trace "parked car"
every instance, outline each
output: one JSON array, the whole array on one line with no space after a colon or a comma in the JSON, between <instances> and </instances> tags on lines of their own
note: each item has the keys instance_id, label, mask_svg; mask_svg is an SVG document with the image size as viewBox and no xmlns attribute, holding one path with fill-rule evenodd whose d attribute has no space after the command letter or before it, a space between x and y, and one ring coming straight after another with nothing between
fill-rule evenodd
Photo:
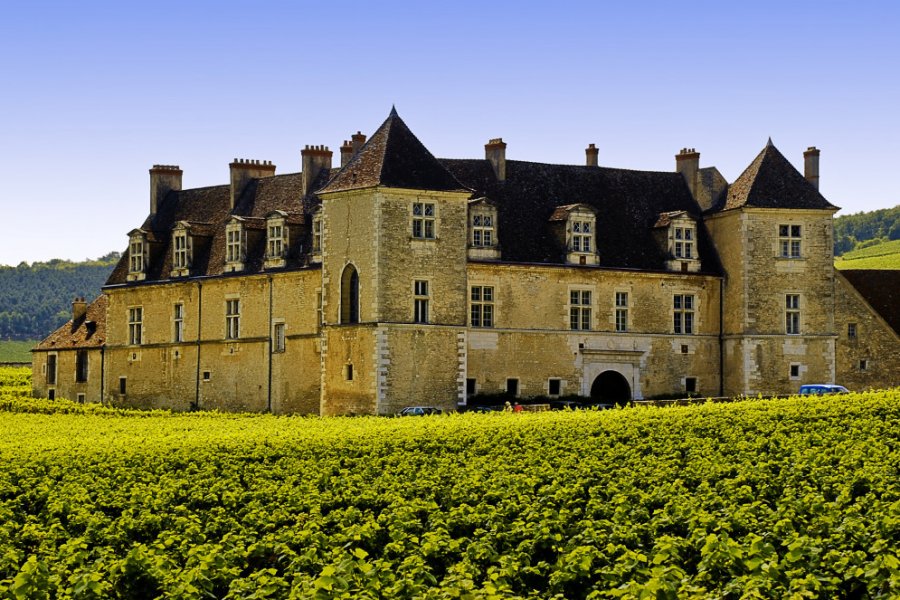
<instances>
[{"instance_id":1,"label":"parked car","mask_svg":"<svg viewBox=\"0 0 900 600\"><path fill-rule=\"evenodd\" d=\"M436 414L441 414L441 410L437 408L428 406L410 406L402 409L398 414L398 416L422 416Z\"/></svg>"},{"instance_id":2,"label":"parked car","mask_svg":"<svg viewBox=\"0 0 900 600\"><path fill-rule=\"evenodd\" d=\"M831 384L807 384L801 386L799 392L800 395L821 395L845 393L849 393L849 390L843 386Z\"/></svg>"}]
</instances>

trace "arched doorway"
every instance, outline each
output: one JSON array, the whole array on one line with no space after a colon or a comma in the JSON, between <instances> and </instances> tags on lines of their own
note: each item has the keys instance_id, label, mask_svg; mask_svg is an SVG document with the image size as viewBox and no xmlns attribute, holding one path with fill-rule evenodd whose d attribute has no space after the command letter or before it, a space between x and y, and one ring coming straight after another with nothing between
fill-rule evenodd
<instances>
[{"instance_id":1,"label":"arched doorway","mask_svg":"<svg viewBox=\"0 0 900 600\"><path fill-rule=\"evenodd\" d=\"M341 279L341 323L359 323L359 279L358 272L352 264L348 264L343 271Z\"/></svg>"},{"instance_id":2,"label":"arched doorway","mask_svg":"<svg viewBox=\"0 0 900 600\"><path fill-rule=\"evenodd\" d=\"M592 385L590 393L592 401L600 403L613 404L621 406L625 406L632 400L631 389L627 379L621 374L612 370L607 370L597 376Z\"/></svg>"}]
</instances>

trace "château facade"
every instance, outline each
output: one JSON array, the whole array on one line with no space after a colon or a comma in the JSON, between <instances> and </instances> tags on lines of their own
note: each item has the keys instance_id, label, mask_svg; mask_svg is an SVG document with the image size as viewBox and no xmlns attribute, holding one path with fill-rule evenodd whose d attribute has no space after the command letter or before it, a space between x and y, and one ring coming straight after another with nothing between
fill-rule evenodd
<instances>
[{"instance_id":1,"label":"ch\u00e2teau facade","mask_svg":"<svg viewBox=\"0 0 900 600\"><path fill-rule=\"evenodd\" d=\"M141 226L129 232L129 246L97 301L73 303L73 319L34 349L34 394L104 402L120 406L323 414L391 414L412 403L455 409L476 393L508 393L522 397L576 394L616 402L660 396L792 393L803 383L838 381L854 388L900 385L900 330L894 301L872 301L879 288L864 272L842 275L833 269L833 206L818 192L818 149L805 151L803 175L769 142L741 175L730 185L714 167L701 168L697 151L683 148L671 173L599 167L599 150L591 143L583 165L556 165L508 160L503 139L490 139L483 159L435 159L394 110L370 138L358 132L340 148L340 167L332 167L332 153L326 146L306 146L300 172L278 176L268 161L234 159L228 185L183 190L181 168L156 164L150 171L150 214Z\"/></svg>"}]
</instances>

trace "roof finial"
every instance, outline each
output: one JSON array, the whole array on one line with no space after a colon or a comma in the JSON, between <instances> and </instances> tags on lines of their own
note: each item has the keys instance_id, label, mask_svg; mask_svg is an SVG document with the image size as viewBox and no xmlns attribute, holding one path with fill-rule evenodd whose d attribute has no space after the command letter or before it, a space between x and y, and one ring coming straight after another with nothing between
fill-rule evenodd
<instances>
[{"instance_id":1,"label":"roof finial","mask_svg":"<svg viewBox=\"0 0 900 600\"><path fill-rule=\"evenodd\" d=\"M399 116L395 107L396 106L392 104L392 108L389 117L397 117Z\"/></svg>"},{"instance_id":2,"label":"roof finial","mask_svg":"<svg viewBox=\"0 0 900 600\"><path fill-rule=\"evenodd\" d=\"M771 147L775 144L773 144L771 136L769 136L768 139L766 146L769 147Z\"/></svg>"}]
</instances>

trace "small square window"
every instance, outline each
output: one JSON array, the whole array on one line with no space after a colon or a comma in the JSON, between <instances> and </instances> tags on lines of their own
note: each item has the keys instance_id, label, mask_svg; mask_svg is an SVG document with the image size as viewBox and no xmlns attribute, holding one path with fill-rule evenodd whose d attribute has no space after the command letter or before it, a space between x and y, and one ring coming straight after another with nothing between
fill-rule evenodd
<instances>
[{"instance_id":1,"label":"small square window","mask_svg":"<svg viewBox=\"0 0 900 600\"><path fill-rule=\"evenodd\" d=\"M687 354L689 353L689 349L688 345L682 344L680 349L682 354Z\"/></svg>"},{"instance_id":2,"label":"small square window","mask_svg":"<svg viewBox=\"0 0 900 600\"><path fill-rule=\"evenodd\" d=\"M798 364L791 364L790 367L790 378L793 379L798 379L800 376L800 365Z\"/></svg>"},{"instance_id":3,"label":"small square window","mask_svg":"<svg viewBox=\"0 0 900 600\"><path fill-rule=\"evenodd\" d=\"M552 378L548 380L548 391L549 395L554 396L560 395L561 391L561 380L557 378Z\"/></svg>"},{"instance_id":4,"label":"small square window","mask_svg":"<svg viewBox=\"0 0 900 600\"><path fill-rule=\"evenodd\" d=\"M210 371L204 371L203 374L203 381L210 381L211 377L211 375Z\"/></svg>"},{"instance_id":5,"label":"small square window","mask_svg":"<svg viewBox=\"0 0 900 600\"><path fill-rule=\"evenodd\" d=\"M85 403L86 399L86 395L83 393L78 393L77 396L77 402L83 404Z\"/></svg>"}]
</instances>

